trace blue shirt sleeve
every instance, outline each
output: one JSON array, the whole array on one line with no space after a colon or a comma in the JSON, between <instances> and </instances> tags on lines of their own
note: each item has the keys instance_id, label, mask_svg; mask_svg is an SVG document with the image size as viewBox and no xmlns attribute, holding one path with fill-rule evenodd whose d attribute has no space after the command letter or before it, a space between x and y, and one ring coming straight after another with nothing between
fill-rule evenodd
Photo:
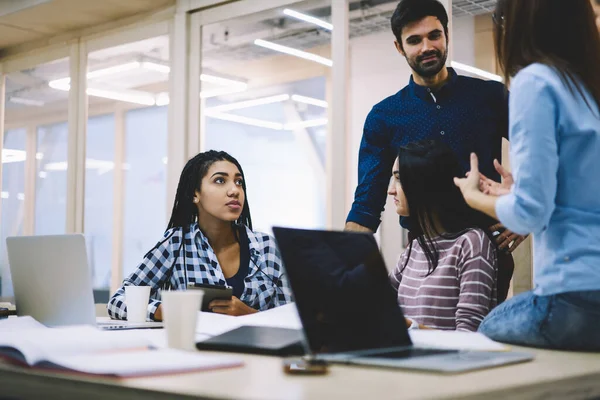
<instances>
[{"instance_id":1,"label":"blue shirt sleeve","mask_svg":"<svg viewBox=\"0 0 600 400\"><path fill-rule=\"evenodd\" d=\"M383 118L377 109L373 108L368 115L365 123L359 151L358 174L358 183L352 208L347 218L347 222L354 222L376 231L380 223L381 214L384 208L388 184L394 160L395 149L390 149L390 142L388 129Z\"/></svg>"},{"instance_id":2,"label":"blue shirt sleeve","mask_svg":"<svg viewBox=\"0 0 600 400\"><path fill-rule=\"evenodd\" d=\"M510 158L513 176L515 181L510 194L500 197L496 204L496 212L499 219L508 229L519 234L538 233L545 229L555 208L554 200L557 192L558 155L557 138L557 105L549 84L542 78L529 71L523 71L515 77L511 86L510 107Z\"/></svg>"}]
</instances>

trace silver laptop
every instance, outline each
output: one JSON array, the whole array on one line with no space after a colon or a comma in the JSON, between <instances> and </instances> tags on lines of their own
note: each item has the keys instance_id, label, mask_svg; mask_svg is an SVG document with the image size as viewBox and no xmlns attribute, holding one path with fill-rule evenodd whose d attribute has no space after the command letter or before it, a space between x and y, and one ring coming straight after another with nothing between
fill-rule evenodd
<instances>
[{"instance_id":1,"label":"silver laptop","mask_svg":"<svg viewBox=\"0 0 600 400\"><path fill-rule=\"evenodd\" d=\"M454 373L533 360L532 354L516 352L476 352L415 348L412 344L402 311L397 302L397 294L390 283L387 271L376 242L372 234L362 233L291 229L274 227L273 231L281 253L303 327L306 351L310 356L330 362Z\"/></svg>"},{"instance_id":2,"label":"silver laptop","mask_svg":"<svg viewBox=\"0 0 600 400\"><path fill-rule=\"evenodd\" d=\"M133 329L162 327L162 323L153 322L139 323L129 323L125 321L109 321L101 323L96 322L91 273L88 263L84 236L80 234L68 235L32 236L10 237L6 239L10 269L12 277L17 313L20 316L28 315L47 326L58 326L82 324L95 325L103 329Z\"/></svg>"}]
</instances>

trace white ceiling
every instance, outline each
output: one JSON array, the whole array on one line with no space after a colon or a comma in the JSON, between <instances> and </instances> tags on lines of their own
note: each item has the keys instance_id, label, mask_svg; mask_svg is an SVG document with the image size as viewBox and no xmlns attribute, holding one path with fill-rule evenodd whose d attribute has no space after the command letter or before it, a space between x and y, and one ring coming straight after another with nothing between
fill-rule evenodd
<instances>
[{"instance_id":1,"label":"white ceiling","mask_svg":"<svg viewBox=\"0 0 600 400\"><path fill-rule=\"evenodd\" d=\"M144 13L155 11L175 4L176 0L0 0L0 49L61 34L67 32L81 29Z\"/></svg>"}]
</instances>

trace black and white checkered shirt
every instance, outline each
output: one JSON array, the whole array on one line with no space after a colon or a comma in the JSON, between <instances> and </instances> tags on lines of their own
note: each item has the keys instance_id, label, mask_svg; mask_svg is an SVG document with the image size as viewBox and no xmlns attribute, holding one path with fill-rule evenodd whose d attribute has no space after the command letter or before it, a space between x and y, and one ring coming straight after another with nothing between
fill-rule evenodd
<instances>
[{"instance_id":1,"label":"black and white checkered shirt","mask_svg":"<svg viewBox=\"0 0 600 400\"><path fill-rule=\"evenodd\" d=\"M109 315L116 319L126 319L127 315L124 287L129 285L144 286L151 286L150 302L148 308L148 318L154 321L154 314L161 301L160 291L168 280L172 290L185 290L188 283L200 283L226 286L226 281L216 256L207 239L201 232L197 223L192 223L185 232L184 243L182 243L182 228L174 228L165 232L164 239L146 254L142 262L130 276L125 279L122 286L111 298L107 306ZM266 234L252 231L244 226L247 232L250 252L250 260L248 274L244 280L245 287L240 300L252 308L263 311L293 301L287 277L284 271L279 251L273 238ZM184 271L184 261L187 274L187 283Z\"/></svg>"}]
</instances>

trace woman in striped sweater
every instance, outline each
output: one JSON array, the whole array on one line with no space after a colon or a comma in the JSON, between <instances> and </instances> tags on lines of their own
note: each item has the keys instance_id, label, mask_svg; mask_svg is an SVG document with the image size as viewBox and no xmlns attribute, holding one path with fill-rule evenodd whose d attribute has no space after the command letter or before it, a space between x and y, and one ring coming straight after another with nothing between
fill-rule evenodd
<instances>
[{"instance_id":1,"label":"woman in striped sweater","mask_svg":"<svg viewBox=\"0 0 600 400\"><path fill-rule=\"evenodd\" d=\"M456 176L464 175L453 151L443 143L431 140L425 140L402 147L393 167L388 194L394 198L397 213L419 223L410 233L414 238L401 256L397 266L390 275L391 284L398 290L398 301L403 310L411 329L426 328L453 330L476 331L481 321L497 303L497 271L496 246L486 227L491 225L490 220L469 208L452 180Z\"/></svg>"}]
</instances>

